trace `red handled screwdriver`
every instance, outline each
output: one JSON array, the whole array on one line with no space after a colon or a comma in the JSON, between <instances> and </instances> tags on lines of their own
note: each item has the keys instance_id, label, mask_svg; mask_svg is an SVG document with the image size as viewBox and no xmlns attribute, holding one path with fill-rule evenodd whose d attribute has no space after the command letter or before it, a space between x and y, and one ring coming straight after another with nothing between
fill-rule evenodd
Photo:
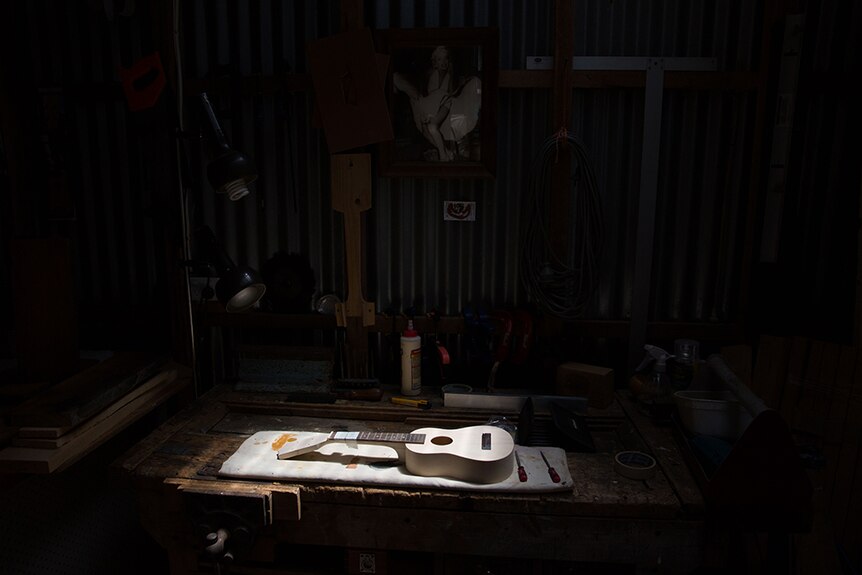
<instances>
[{"instance_id":1,"label":"red handled screwdriver","mask_svg":"<svg viewBox=\"0 0 862 575\"><path fill-rule=\"evenodd\" d=\"M554 468L550 464L542 451L540 451L541 456L548 468L549 475L554 483L558 483L561 481L560 477Z\"/></svg>"},{"instance_id":2,"label":"red handled screwdriver","mask_svg":"<svg viewBox=\"0 0 862 575\"><path fill-rule=\"evenodd\" d=\"M527 475L525 470L523 466L520 461L519 455L515 450L515 455L517 466L518 477L521 482L527 482Z\"/></svg>"}]
</instances>

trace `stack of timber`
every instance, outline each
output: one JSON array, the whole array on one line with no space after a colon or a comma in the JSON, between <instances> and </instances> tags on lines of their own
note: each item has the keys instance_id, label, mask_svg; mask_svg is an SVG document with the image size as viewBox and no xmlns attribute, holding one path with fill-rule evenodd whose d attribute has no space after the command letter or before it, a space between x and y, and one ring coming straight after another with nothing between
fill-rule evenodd
<instances>
[{"instance_id":1,"label":"stack of timber","mask_svg":"<svg viewBox=\"0 0 862 575\"><path fill-rule=\"evenodd\" d=\"M0 450L0 472L25 473L50 473L63 470L80 459L180 391L191 380L187 369L168 361L166 357L136 352L124 352L115 354L99 363L61 382L39 395L23 403L6 415L6 429L15 430L10 446Z\"/></svg>"}]
</instances>

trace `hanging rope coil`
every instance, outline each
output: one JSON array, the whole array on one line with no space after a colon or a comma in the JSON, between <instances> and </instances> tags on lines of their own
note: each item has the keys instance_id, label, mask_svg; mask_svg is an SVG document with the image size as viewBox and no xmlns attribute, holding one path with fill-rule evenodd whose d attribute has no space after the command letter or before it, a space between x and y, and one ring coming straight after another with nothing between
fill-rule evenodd
<instances>
[{"instance_id":1,"label":"hanging rope coil","mask_svg":"<svg viewBox=\"0 0 862 575\"><path fill-rule=\"evenodd\" d=\"M525 222L522 236L520 276L529 297L546 312L565 320L571 320L582 316L598 283L599 259L603 238L603 220L601 202L593 166L582 143L564 129L545 140L531 167L529 184L525 200ZM549 173L552 165L568 149L573 161L574 172L570 176L574 204L569 253L565 259L555 252L552 245L548 223L549 214L558 207L551 205Z\"/></svg>"}]
</instances>

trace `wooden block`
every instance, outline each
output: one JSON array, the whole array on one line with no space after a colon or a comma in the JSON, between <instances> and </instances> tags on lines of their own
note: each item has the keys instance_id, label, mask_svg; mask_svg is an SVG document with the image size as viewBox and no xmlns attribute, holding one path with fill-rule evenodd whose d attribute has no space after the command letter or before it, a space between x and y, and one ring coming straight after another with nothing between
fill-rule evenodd
<instances>
[{"instance_id":1,"label":"wooden block","mask_svg":"<svg viewBox=\"0 0 862 575\"><path fill-rule=\"evenodd\" d=\"M261 525L269 525L276 521L289 520L293 521L301 519L300 487L295 485L286 485L274 483L261 483L242 481L219 480L218 482L193 480L181 478L167 478L164 483L171 485L176 485L178 490L185 494L205 497L212 496L224 499L236 498L238 500L261 500L261 516L254 518L249 518Z\"/></svg>"},{"instance_id":2,"label":"wooden block","mask_svg":"<svg viewBox=\"0 0 862 575\"><path fill-rule=\"evenodd\" d=\"M162 378L161 384L120 408L109 417L82 427L73 440L55 449L41 449L11 446L0 451L0 472L25 473L50 473L61 470L75 462L128 426L139 419L172 396L189 383L187 378L177 379L177 369L169 369L169 377L156 376Z\"/></svg>"},{"instance_id":3,"label":"wooden block","mask_svg":"<svg viewBox=\"0 0 862 575\"><path fill-rule=\"evenodd\" d=\"M556 373L556 394L561 395L586 397L590 407L603 408L610 406L614 398L614 369L573 362L567 362L558 367Z\"/></svg>"}]
</instances>

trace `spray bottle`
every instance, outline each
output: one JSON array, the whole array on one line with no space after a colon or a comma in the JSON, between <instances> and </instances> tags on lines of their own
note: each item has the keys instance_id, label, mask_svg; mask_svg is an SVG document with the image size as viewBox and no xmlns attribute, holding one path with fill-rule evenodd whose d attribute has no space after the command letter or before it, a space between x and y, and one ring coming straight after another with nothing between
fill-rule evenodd
<instances>
[{"instance_id":1,"label":"spray bottle","mask_svg":"<svg viewBox=\"0 0 862 575\"><path fill-rule=\"evenodd\" d=\"M630 385L638 400L642 406L652 410L661 405L666 403L670 405L672 388L670 379L667 370L667 361L675 357L659 347L647 344L643 347L647 352L643 360L637 368ZM647 374L646 369L650 368Z\"/></svg>"},{"instance_id":2,"label":"spray bottle","mask_svg":"<svg viewBox=\"0 0 862 575\"><path fill-rule=\"evenodd\" d=\"M421 361L422 353L421 338L415 330L413 324L413 320L408 320L407 328L405 329L400 338L401 356L401 394L410 396L417 395L421 392Z\"/></svg>"}]
</instances>

